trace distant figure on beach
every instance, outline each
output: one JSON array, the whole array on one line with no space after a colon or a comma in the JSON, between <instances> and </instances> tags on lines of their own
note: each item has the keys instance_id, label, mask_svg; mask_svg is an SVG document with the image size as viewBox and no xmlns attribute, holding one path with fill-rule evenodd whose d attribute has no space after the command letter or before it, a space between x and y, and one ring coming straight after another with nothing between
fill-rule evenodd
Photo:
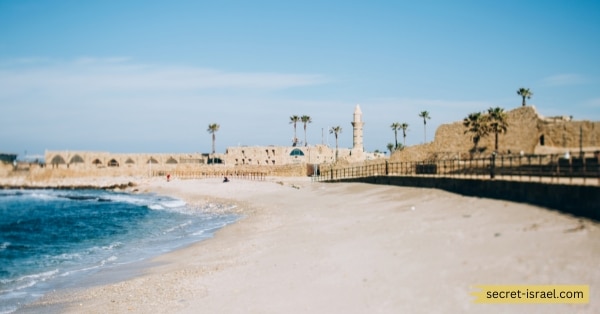
<instances>
[{"instance_id":1,"label":"distant figure on beach","mask_svg":"<svg viewBox=\"0 0 600 314\"><path fill-rule=\"evenodd\" d=\"M167 174L166 179L167 177L167 182L171 181L170 180L171 175L169 174Z\"/></svg>"},{"instance_id":2,"label":"distant figure on beach","mask_svg":"<svg viewBox=\"0 0 600 314\"><path fill-rule=\"evenodd\" d=\"M229 179L225 176L223 181L224 183L229 182Z\"/></svg>"}]
</instances>

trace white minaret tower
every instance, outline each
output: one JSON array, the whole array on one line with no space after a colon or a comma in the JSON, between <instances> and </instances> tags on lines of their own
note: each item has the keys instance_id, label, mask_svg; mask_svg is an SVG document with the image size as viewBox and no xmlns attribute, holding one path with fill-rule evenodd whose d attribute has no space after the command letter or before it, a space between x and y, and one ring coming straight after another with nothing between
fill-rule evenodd
<instances>
[{"instance_id":1,"label":"white minaret tower","mask_svg":"<svg viewBox=\"0 0 600 314\"><path fill-rule=\"evenodd\" d=\"M353 118L353 122L351 122L353 129L353 150L364 151L363 142L363 127L364 123L362 121L362 112L359 105L357 104L354 111Z\"/></svg>"}]
</instances>

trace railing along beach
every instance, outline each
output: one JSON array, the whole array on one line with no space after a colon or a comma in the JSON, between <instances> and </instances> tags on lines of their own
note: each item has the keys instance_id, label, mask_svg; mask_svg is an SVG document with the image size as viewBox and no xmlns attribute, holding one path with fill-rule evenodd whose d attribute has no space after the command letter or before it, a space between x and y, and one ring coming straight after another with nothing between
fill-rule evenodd
<instances>
[{"instance_id":1,"label":"railing along beach","mask_svg":"<svg viewBox=\"0 0 600 314\"><path fill-rule=\"evenodd\" d=\"M431 161L409 162L397 162L389 161L359 165L352 165L344 167L333 164L329 167L321 167L319 175L313 177L313 181L336 181L355 178L378 176L416 176L485 179L531 181L550 183L594 185L600 185L600 152L587 152L574 155L548 155L500 155L492 154L486 157L462 159L458 158Z\"/></svg>"}]
</instances>

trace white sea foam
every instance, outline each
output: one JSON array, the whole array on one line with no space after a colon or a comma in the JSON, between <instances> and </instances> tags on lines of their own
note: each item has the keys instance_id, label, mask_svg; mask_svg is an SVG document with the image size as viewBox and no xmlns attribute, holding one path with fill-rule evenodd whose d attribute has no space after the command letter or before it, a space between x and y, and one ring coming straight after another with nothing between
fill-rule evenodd
<instances>
[{"instance_id":1,"label":"white sea foam","mask_svg":"<svg viewBox=\"0 0 600 314\"><path fill-rule=\"evenodd\" d=\"M81 259L81 255L78 253L64 253L54 257L56 259L64 261L70 260Z\"/></svg>"},{"instance_id":2,"label":"white sea foam","mask_svg":"<svg viewBox=\"0 0 600 314\"><path fill-rule=\"evenodd\" d=\"M0 281L4 285L11 285L18 284L17 286L9 289L4 290L0 290L0 294L16 291L31 287L41 281L45 281L55 276L59 272L57 268L53 270L40 273L27 275L19 277L14 279L4 280Z\"/></svg>"},{"instance_id":3,"label":"white sea foam","mask_svg":"<svg viewBox=\"0 0 600 314\"><path fill-rule=\"evenodd\" d=\"M161 204L162 205L166 207L171 208L183 207L187 205L188 204L184 201L180 200L172 200L170 201L162 201Z\"/></svg>"},{"instance_id":4,"label":"white sea foam","mask_svg":"<svg viewBox=\"0 0 600 314\"><path fill-rule=\"evenodd\" d=\"M107 258L102 260L96 264L91 266L78 269L76 269L64 272L65 273L60 274L60 277L64 277L69 276L74 274L88 271L100 268L106 265L107 264L112 263L118 260L118 256L112 255L111 256Z\"/></svg>"},{"instance_id":5,"label":"white sea foam","mask_svg":"<svg viewBox=\"0 0 600 314\"><path fill-rule=\"evenodd\" d=\"M124 194L115 194L105 195L106 198L112 201L126 203L142 206L147 205L149 203L147 199L142 198L141 199L139 195L134 195L126 194L122 193Z\"/></svg>"},{"instance_id":6,"label":"white sea foam","mask_svg":"<svg viewBox=\"0 0 600 314\"><path fill-rule=\"evenodd\" d=\"M116 248L119 248L123 246L123 243L121 242L114 242L107 246L103 246L102 249L107 250L112 250Z\"/></svg>"},{"instance_id":7,"label":"white sea foam","mask_svg":"<svg viewBox=\"0 0 600 314\"><path fill-rule=\"evenodd\" d=\"M192 224L192 222L193 221L189 220L185 222L173 227L168 229L163 232L163 234L169 233L179 229L182 229Z\"/></svg>"},{"instance_id":8,"label":"white sea foam","mask_svg":"<svg viewBox=\"0 0 600 314\"><path fill-rule=\"evenodd\" d=\"M32 191L29 193L27 193L28 196L35 199L44 200L52 200L59 199L59 197L50 192L40 191Z\"/></svg>"},{"instance_id":9,"label":"white sea foam","mask_svg":"<svg viewBox=\"0 0 600 314\"><path fill-rule=\"evenodd\" d=\"M191 236L198 236L203 235L205 234L205 230L200 230L191 234L193 235Z\"/></svg>"},{"instance_id":10,"label":"white sea foam","mask_svg":"<svg viewBox=\"0 0 600 314\"><path fill-rule=\"evenodd\" d=\"M107 264L108 263L116 261L118 258L119 257L113 255L109 257L108 258L103 260L100 262L100 266L103 266Z\"/></svg>"},{"instance_id":11,"label":"white sea foam","mask_svg":"<svg viewBox=\"0 0 600 314\"><path fill-rule=\"evenodd\" d=\"M11 244L10 242L2 242L4 243L0 244L0 251L2 251L8 248Z\"/></svg>"}]
</instances>

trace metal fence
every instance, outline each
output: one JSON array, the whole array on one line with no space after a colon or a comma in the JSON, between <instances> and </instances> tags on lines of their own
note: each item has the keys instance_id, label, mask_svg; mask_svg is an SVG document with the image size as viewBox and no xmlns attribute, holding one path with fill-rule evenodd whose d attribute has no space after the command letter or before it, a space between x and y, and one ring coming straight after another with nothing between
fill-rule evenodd
<instances>
[{"instance_id":1,"label":"metal fence","mask_svg":"<svg viewBox=\"0 0 600 314\"><path fill-rule=\"evenodd\" d=\"M391 162L387 161L375 164L355 165L344 167L321 168L318 176L312 177L316 181L335 181L343 179L376 176L422 176L514 180L522 180L557 183L600 185L600 153L583 153L576 156L554 155L494 155L484 158L476 158L464 160L456 159L450 159L434 161L412 162Z\"/></svg>"}]
</instances>

